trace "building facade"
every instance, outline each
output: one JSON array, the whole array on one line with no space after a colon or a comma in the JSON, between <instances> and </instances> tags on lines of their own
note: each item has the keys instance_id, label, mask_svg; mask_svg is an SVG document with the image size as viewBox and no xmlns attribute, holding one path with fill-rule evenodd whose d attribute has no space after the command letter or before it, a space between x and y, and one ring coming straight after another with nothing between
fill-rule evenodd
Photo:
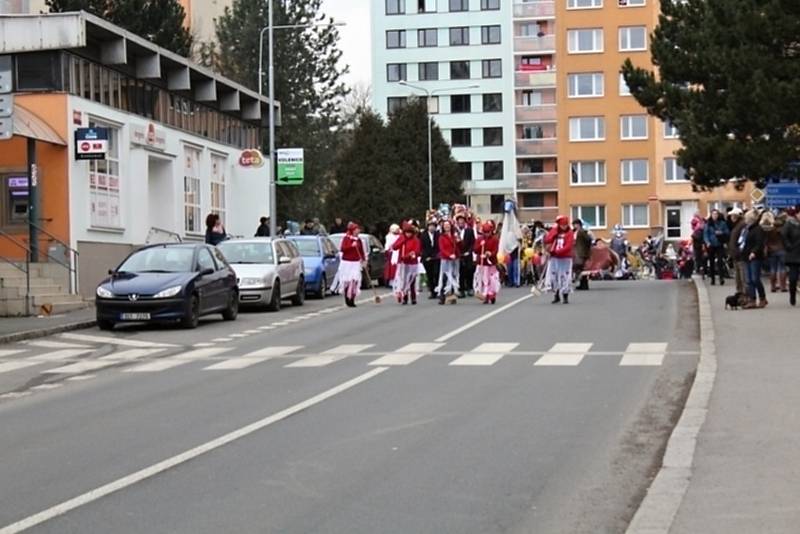
<instances>
[{"instance_id":1,"label":"building facade","mask_svg":"<svg viewBox=\"0 0 800 534\"><path fill-rule=\"evenodd\" d=\"M186 13L186 25L190 30L196 42L200 41L204 42L216 40L216 36L215 21L224 14L225 8L232 5L232 0L179 0Z\"/></svg>"}]
</instances>

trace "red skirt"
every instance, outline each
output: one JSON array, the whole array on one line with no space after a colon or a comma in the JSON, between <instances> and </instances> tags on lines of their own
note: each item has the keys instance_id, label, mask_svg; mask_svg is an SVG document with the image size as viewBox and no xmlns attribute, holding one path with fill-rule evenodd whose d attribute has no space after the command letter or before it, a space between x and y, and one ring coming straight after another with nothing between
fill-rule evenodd
<instances>
[{"instance_id":1,"label":"red skirt","mask_svg":"<svg viewBox=\"0 0 800 534\"><path fill-rule=\"evenodd\" d=\"M387 285L391 285L391 284L395 277L397 265L393 265L391 261L393 253L392 251L385 251L385 265L383 278Z\"/></svg>"}]
</instances>

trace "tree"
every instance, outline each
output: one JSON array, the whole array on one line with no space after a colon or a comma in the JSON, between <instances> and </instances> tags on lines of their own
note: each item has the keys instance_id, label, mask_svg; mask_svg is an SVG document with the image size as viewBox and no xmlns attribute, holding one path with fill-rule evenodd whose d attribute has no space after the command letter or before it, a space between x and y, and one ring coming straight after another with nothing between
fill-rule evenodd
<instances>
[{"instance_id":1,"label":"tree","mask_svg":"<svg viewBox=\"0 0 800 534\"><path fill-rule=\"evenodd\" d=\"M184 25L186 14L178 0L45 0L50 12L63 12L83 10L105 19L164 48L186 57L191 54L193 41L190 32Z\"/></svg>"},{"instance_id":2,"label":"tree","mask_svg":"<svg viewBox=\"0 0 800 534\"><path fill-rule=\"evenodd\" d=\"M342 54L338 47L339 30L331 25L305 29L289 30L275 30L274 62L275 66L275 95L281 106L281 123L277 131L277 147L301 147L305 149L305 184L301 187L280 187L278 191L278 209L280 218L300 219L321 213L331 184L337 141L335 130L339 123L340 106L348 91L341 78L349 68L338 65ZM249 87L258 88L259 54L259 35L268 22L267 4L262 0L235 0L216 23L217 45L215 53L211 55L211 66L223 74ZM302 25L334 22L322 13L322 0L274 0L274 25ZM266 70L268 39L265 31L263 93L267 94L268 74Z\"/></svg>"},{"instance_id":3,"label":"tree","mask_svg":"<svg viewBox=\"0 0 800 534\"><path fill-rule=\"evenodd\" d=\"M789 163L800 158L800 13L800 3L794 0L662 0L659 22L652 39L652 58L659 74L634 66L630 59L625 62L622 71L633 95L651 114L671 123L678 129L684 147L677 153L679 163L687 169L696 187L702 189L717 187L733 180L761 181L770 174L786 171Z\"/></svg>"}]
</instances>

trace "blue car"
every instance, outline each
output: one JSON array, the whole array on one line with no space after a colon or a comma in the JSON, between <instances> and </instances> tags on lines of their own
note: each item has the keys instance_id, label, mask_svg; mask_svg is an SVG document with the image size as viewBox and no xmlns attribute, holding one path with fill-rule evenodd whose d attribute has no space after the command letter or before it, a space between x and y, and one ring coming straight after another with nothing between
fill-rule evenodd
<instances>
[{"instance_id":1,"label":"blue car","mask_svg":"<svg viewBox=\"0 0 800 534\"><path fill-rule=\"evenodd\" d=\"M287 239L293 242L299 250L305 266L305 287L307 293L313 293L318 299L324 299L332 282L338 271L340 260L337 249L331 240L326 236L287 236Z\"/></svg>"}]
</instances>

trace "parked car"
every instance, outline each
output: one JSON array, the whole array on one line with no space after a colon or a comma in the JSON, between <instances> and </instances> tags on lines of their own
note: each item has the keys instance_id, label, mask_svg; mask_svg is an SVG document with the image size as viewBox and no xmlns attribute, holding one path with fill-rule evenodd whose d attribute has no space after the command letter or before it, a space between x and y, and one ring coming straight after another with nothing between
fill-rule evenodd
<instances>
[{"instance_id":1,"label":"parked car","mask_svg":"<svg viewBox=\"0 0 800 534\"><path fill-rule=\"evenodd\" d=\"M386 260L383 246L377 238L369 234L360 234L364 248L367 254L367 266L370 278L380 286L385 284L383 278L385 262ZM338 251L345 234L334 234L329 236ZM367 284L366 279L363 284Z\"/></svg>"},{"instance_id":2,"label":"parked car","mask_svg":"<svg viewBox=\"0 0 800 534\"><path fill-rule=\"evenodd\" d=\"M284 238L253 238L249 239L234 239L221 242L218 247L226 257L236 273L238 280L241 304L249 306L263 306L272 311L278 311L283 300L290 299L293 304L298 306L303 305L305 298L305 280L303 259L294 243Z\"/></svg>"},{"instance_id":3,"label":"parked car","mask_svg":"<svg viewBox=\"0 0 800 534\"><path fill-rule=\"evenodd\" d=\"M337 249L331 240L326 236L292 236L287 238L295 244L303 258L305 269L305 284L306 292L315 294L320 299L324 299L327 293L331 283L334 279L338 270L340 262Z\"/></svg>"},{"instance_id":4,"label":"parked car","mask_svg":"<svg viewBox=\"0 0 800 534\"><path fill-rule=\"evenodd\" d=\"M103 330L112 330L116 324L126 322L155 322L178 321L186 328L197 328L201 316L220 312L225 320L235 320L238 314L239 302L236 274L219 250L203 244L159 244L146 247L131 254L99 284L96 290L96 315L99 328Z\"/></svg>"}]
</instances>

